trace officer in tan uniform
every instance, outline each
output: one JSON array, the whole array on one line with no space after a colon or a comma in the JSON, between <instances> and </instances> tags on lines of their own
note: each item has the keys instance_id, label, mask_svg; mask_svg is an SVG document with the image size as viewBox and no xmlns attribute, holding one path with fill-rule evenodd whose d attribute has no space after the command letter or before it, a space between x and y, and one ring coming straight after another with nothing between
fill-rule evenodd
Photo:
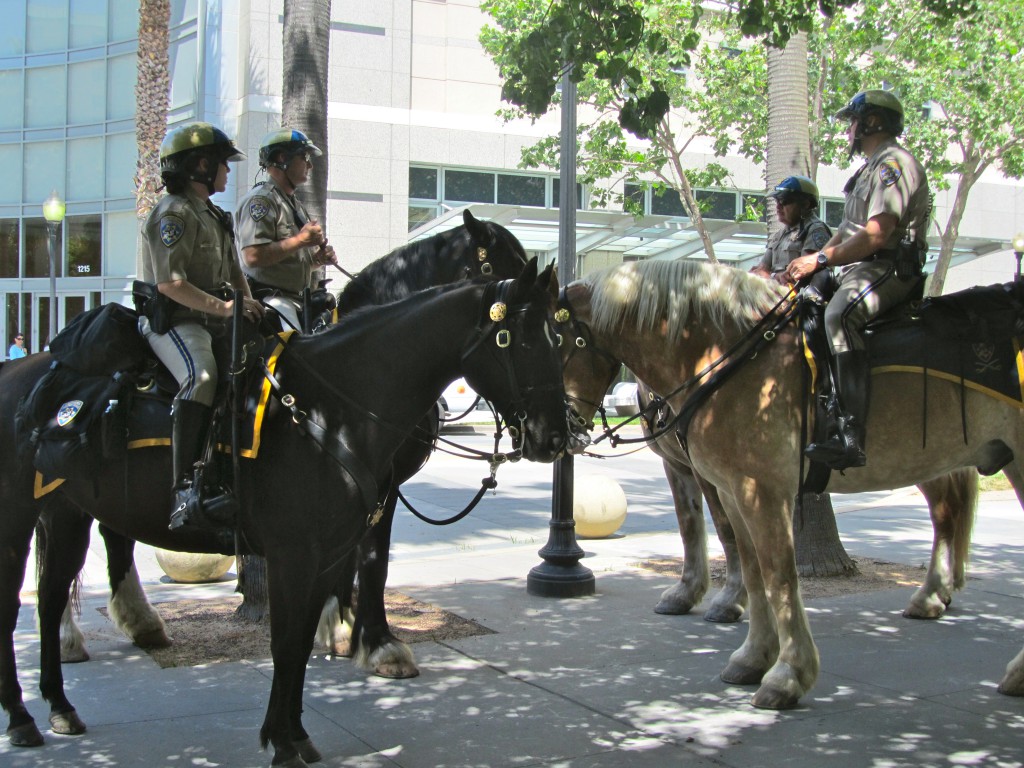
<instances>
[{"instance_id":1,"label":"officer in tan uniform","mask_svg":"<svg viewBox=\"0 0 1024 768\"><path fill-rule=\"evenodd\" d=\"M816 184L807 176L795 175L783 179L768 196L776 199L777 220L784 226L774 232L767 245L766 251L760 263L749 271L754 274L784 282L790 262L804 253L816 253L827 243L831 236L830 228L816 215L819 203L819 193Z\"/></svg>"},{"instance_id":2,"label":"officer in tan uniform","mask_svg":"<svg viewBox=\"0 0 1024 768\"><path fill-rule=\"evenodd\" d=\"M192 469L200 455L210 424L219 374L213 349L216 338L225 334L234 311L233 289L242 290L245 316L256 323L264 310L251 296L235 250L230 214L211 203L210 195L226 190L229 163L245 157L223 131L208 123L194 122L170 130L160 149L161 173L167 192L144 223L141 262L143 280L155 286L160 295L150 302L166 302L169 328L152 328L152 306L140 318L140 330L155 353L177 380L180 387L173 404L172 419L173 488L175 495L170 528L189 524L219 527L231 521L203 519L205 501L200 495L201 489L192 487Z\"/></svg>"},{"instance_id":3,"label":"officer in tan uniform","mask_svg":"<svg viewBox=\"0 0 1024 768\"><path fill-rule=\"evenodd\" d=\"M264 136L259 149L259 166L268 173L269 179L256 185L240 202L237 211L239 243L244 271L256 296L283 315L286 320L285 327L303 328L300 318L304 288L315 289L324 264L338 264L333 247L328 244L321 225L313 220L294 194L296 188L308 180L314 158L323 154L301 130L281 129Z\"/></svg>"},{"instance_id":4,"label":"officer in tan uniform","mask_svg":"<svg viewBox=\"0 0 1024 768\"><path fill-rule=\"evenodd\" d=\"M868 159L847 184L844 218L837 232L818 253L793 260L788 271L794 282L823 269L839 268L838 288L825 311L825 323L836 366L840 413L835 433L826 441L809 445L805 452L808 457L836 469L865 465L864 435L869 399L870 375L863 330L868 322L904 300L919 285L927 247L926 238L931 202L925 170L916 158L895 141L903 131L904 109L895 95L883 90L869 90L857 94L835 117L849 122L848 133L851 154L861 153Z\"/></svg>"}]
</instances>

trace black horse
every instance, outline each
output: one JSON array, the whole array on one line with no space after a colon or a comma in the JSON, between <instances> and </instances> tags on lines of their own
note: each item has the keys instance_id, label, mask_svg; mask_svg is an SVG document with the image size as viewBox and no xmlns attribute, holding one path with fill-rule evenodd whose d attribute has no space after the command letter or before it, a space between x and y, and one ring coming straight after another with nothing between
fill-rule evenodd
<instances>
[{"instance_id":1,"label":"black horse","mask_svg":"<svg viewBox=\"0 0 1024 768\"><path fill-rule=\"evenodd\" d=\"M316 336L294 338L281 356L276 373L282 389L265 414L259 457L241 462L241 532L254 551L267 558L270 590L273 684L260 740L274 745L273 765L303 766L320 758L301 722L304 673L321 607L337 581L336 567L377 522L375 508L389 484L393 456L450 381L461 375L506 417L515 417L524 458L552 462L564 448L568 431L560 362L550 318L555 301L550 267L539 275L534 259L513 282L478 281L426 291L396 303L355 313L345 323ZM0 366L0 461L11 470L0 479L0 703L10 716L9 735L13 745L35 746L43 739L25 705L17 678L13 638L31 537L37 522L46 541L38 588L41 643L40 690L51 707L50 721L56 733L81 734L86 728L65 695L59 655L59 625L71 582L84 562L91 516L124 536L174 551L211 552L220 549L215 534L199 531L166 529L169 493L157 493L169 475L169 450L158 447L128 451L125 459L107 463L93 481L67 481L53 491L75 504L78 513L59 505L54 514L33 497L34 474L17 452L13 415L18 401L49 368L50 356L43 354ZM505 318L496 323L491 312L499 302L508 307Z\"/></svg>"},{"instance_id":2,"label":"black horse","mask_svg":"<svg viewBox=\"0 0 1024 768\"><path fill-rule=\"evenodd\" d=\"M347 284L338 299L339 320L359 308L402 299L416 291L473 277L508 279L518 276L528 260L521 244L507 229L495 223L477 220L467 208L461 226L399 248L366 266ZM383 517L359 547L357 554L340 566L336 596L340 614L350 626L349 651L358 665L384 677L405 678L419 674L411 648L393 635L387 622L384 599L392 525L400 485L410 479L429 458L432 434L436 435L437 422L431 413L420 426L417 438L406 441L394 457L394 475L384 502ZM134 542L100 524L106 550L111 594L109 613L116 625L140 647L161 647L171 644L159 615L149 606L133 563ZM89 656L69 610L64 617L62 654L65 661L85 661ZM332 651L336 650L333 630L338 612L325 616L322 631ZM353 583L358 567L361 599L353 606Z\"/></svg>"}]
</instances>

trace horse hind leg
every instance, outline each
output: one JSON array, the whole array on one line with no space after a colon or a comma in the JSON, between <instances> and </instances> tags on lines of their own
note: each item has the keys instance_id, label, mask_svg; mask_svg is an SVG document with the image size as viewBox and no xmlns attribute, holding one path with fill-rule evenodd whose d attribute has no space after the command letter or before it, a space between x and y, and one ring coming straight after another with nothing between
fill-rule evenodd
<instances>
[{"instance_id":1,"label":"horse hind leg","mask_svg":"<svg viewBox=\"0 0 1024 768\"><path fill-rule=\"evenodd\" d=\"M719 623L730 623L739 621L746 607L748 599L746 587L743 578L739 551L734 530L719 500L717 489L705 485L703 489L717 534L723 549L726 562L726 582L712 600L711 606L705 611L704 620Z\"/></svg>"},{"instance_id":2,"label":"horse hind leg","mask_svg":"<svg viewBox=\"0 0 1024 768\"><path fill-rule=\"evenodd\" d=\"M342 657L352 656L352 641L355 619L353 602L356 557L350 553L341 567L341 572L335 586L333 595L325 602L316 631L315 647L325 649L328 655Z\"/></svg>"},{"instance_id":3,"label":"horse hind leg","mask_svg":"<svg viewBox=\"0 0 1024 768\"><path fill-rule=\"evenodd\" d=\"M60 647L61 663L66 664L88 662L90 657L86 644L85 638L76 621L76 615L80 615L78 598L81 580L78 576L73 583L67 603L61 617L60 628Z\"/></svg>"},{"instance_id":4,"label":"horse hind leg","mask_svg":"<svg viewBox=\"0 0 1024 768\"><path fill-rule=\"evenodd\" d=\"M903 615L909 618L932 619L941 617L952 600L953 592L963 588L966 581L966 568L978 498L978 477L975 468L965 468L918 485L928 503L933 527L933 545L927 574L923 583L913 596Z\"/></svg>"},{"instance_id":5,"label":"horse hind leg","mask_svg":"<svg viewBox=\"0 0 1024 768\"><path fill-rule=\"evenodd\" d=\"M671 491L684 552L683 568L679 582L664 591L654 609L657 614L682 615L690 612L695 605L699 604L707 590L710 580L707 553L706 532L703 514L703 497L690 469L663 458L663 465Z\"/></svg>"},{"instance_id":6,"label":"horse hind leg","mask_svg":"<svg viewBox=\"0 0 1024 768\"><path fill-rule=\"evenodd\" d=\"M117 628L132 640L133 644L142 649L168 648L172 643L166 632L166 626L161 617L148 601L134 562L134 541L100 524L99 529L104 541L108 567L108 578L111 592L108 607L109 616Z\"/></svg>"}]
</instances>

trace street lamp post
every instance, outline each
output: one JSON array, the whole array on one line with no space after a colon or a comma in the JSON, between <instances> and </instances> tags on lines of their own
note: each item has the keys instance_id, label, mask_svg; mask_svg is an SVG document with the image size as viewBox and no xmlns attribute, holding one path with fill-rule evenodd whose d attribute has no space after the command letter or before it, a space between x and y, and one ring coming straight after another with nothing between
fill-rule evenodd
<instances>
[{"instance_id":1,"label":"street lamp post","mask_svg":"<svg viewBox=\"0 0 1024 768\"><path fill-rule=\"evenodd\" d=\"M1018 282L1022 280L1021 273L1022 256L1024 256L1024 233L1019 232L1013 237L1012 246L1015 254L1016 262L1015 282Z\"/></svg>"},{"instance_id":2,"label":"street lamp post","mask_svg":"<svg viewBox=\"0 0 1024 768\"><path fill-rule=\"evenodd\" d=\"M51 340L56 333L57 327L57 305L56 292L57 258L58 245L57 240L57 231L64 217L66 209L65 203L55 188L43 204L43 215L47 222L48 234L49 278L49 326L46 341Z\"/></svg>"}]
</instances>

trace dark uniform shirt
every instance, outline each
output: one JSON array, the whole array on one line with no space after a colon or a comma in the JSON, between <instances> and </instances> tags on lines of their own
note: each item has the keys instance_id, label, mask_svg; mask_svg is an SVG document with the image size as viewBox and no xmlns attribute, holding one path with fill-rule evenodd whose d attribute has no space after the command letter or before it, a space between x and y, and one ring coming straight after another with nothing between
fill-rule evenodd
<instances>
[{"instance_id":1,"label":"dark uniform shirt","mask_svg":"<svg viewBox=\"0 0 1024 768\"><path fill-rule=\"evenodd\" d=\"M774 275L785 271L791 261L808 251L819 251L831 237L831 232L827 225L814 214L808 214L797 224L776 231L768 241L766 252L758 266Z\"/></svg>"}]
</instances>

